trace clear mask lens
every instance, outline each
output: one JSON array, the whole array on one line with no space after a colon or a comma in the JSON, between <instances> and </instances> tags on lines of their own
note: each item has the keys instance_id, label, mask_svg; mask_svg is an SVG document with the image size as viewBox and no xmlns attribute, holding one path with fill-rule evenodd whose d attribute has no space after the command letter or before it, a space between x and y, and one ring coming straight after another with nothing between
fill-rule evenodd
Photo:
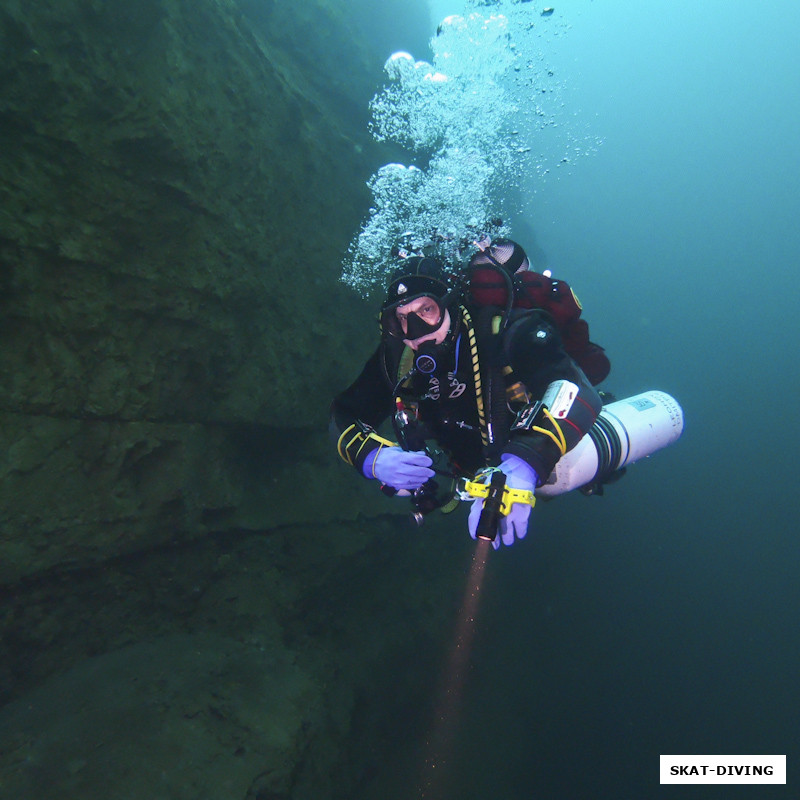
<instances>
[{"instance_id":1,"label":"clear mask lens","mask_svg":"<svg viewBox=\"0 0 800 800\"><path fill-rule=\"evenodd\" d=\"M413 310L407 311L402 305L396 309L396 315L402 329L407 330L410 321L414 316L423 323L430 326L434 325L438 328L442 320L442 310L438 303L432 298L424 298L424 304L418 304Z\"/></svg>"},{"instance_id":2,"label":"clear mask lens","mask_svg":"<svg viewBox=\"0 0 800 800\"><path fill-rule=\"evenodd\" d=\"M382 327L386 333L399 338L413 340L434 332L441 326L445 311L435 298L427 296L422 296L404 304L391 307L385 310L382 315Z\"/></svg>"}]
</instances>

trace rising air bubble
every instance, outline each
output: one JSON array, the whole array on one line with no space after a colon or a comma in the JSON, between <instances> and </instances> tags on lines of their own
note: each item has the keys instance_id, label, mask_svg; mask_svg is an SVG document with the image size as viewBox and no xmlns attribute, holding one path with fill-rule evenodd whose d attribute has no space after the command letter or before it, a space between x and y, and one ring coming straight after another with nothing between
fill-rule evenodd
<instances>
[{"instance_id":1,"label":"rising air bubble","mask_svg":"<svg viewBox=\"0 0 800 800\"><path fill-rule=\"evenodd\" d=\"M394 143L408 151L408 164L393 163L379 167L367 183L374 196L369 215L351 244L343 266L342 280L366 295L375 284L382 284L392 267L391 252L401 238L421 246L436 242L444 258L457 258L459 242L489 230L495 235L507 235L510 229L495 220L514 216L522 177L541 168L529 155L536 131L553 123L558 109L544 98L558 97L552 71L548 71L542 51L543 37L557 35L553 19L542 21L523 3L499 0L489 6L482 0L468 0L464 14L445 17L431 41L432 61L418 60L408 52L394 52L384 65L387 82L370 103L370 131L377 141ZM531 109L537 124L528 122Z\"/></svg>"}]
</instances>

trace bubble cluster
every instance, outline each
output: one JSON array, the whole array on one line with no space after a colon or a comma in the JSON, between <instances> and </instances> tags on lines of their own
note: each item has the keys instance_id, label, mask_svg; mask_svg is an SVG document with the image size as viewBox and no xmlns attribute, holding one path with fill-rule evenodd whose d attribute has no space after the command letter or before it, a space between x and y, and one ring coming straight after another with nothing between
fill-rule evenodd
<instances>
[{"instance_id":1,"label":"bubble cluster","mask_svg":"<svg viewBox=\"0 0 800 800\"><path fill-rule=\"evenodd\" d=\"M460 243L485 231L506 236L509 230L496 220L509 217L522 175L531 169L531 132L550 123L555 117L553 72L547 69L541 47L541 26L554 24L551 20L542 21L530 2L470 0L463 14L445 18L431 41L432 62L420 61L404 51L390 56L384 68L389 81L371 102L371 132L377 141L390 141L404 147L416 164L387 164L378 169L368 181L374 200L368 217L350 246L341 279L364 295L391 270L391 252L399 244L416 250L434 244L443 258L457 258Z\"/></svg>"}]
</instances>

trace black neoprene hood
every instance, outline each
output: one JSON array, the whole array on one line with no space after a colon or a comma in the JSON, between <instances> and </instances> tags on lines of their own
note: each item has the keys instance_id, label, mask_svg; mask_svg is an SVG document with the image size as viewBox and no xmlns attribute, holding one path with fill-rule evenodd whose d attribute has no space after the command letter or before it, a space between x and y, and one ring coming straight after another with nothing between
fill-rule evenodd
<instances>
[{"instance_id":1,"label":"black neoprene hood","mask_svg":"<svg viewBox=\"0 0 800 800\"><path fill-rule=\"evenodd\" d=\"M438 260L428 257L411 257L393 273L387 292L387 296L383 306L383 310L409 302L418 297L428 295L441 300L448 294L450 287L444 274L444 267Z\"/></svg>"}]
</instances>

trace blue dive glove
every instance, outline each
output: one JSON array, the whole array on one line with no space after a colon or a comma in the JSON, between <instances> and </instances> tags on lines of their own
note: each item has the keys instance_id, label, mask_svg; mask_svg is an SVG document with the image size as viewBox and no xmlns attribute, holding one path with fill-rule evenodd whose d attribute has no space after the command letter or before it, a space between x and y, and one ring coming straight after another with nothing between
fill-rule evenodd
<instances>
[{"instance_id":1,"label":"blue dive glove","mask_svg":"<svg viewBox=\"0 0 800 800\"><path fill-rule=\"evenodd\" d=\"M511 546L515 540L524 538L527 532L528 521L532 507L526 503L515 503L511 505L509 514L501 517L498 531L499 535L492 542L494 549L498 549L501 542L507 546ZM517 456L506 453L501 456L501 463L499 467L506 476L506 486L515 489L534 491L538 481L537 473L527 462ZM468 525L471 538L475 539L479 519L483 508L483 499L479 498L473 501L469 516Z\"/></svg>"},{"instance_id":2,"label":"blue dive glove","mask_svg":"<svg viewBox=\"0 0 800 800\"><path fill-rule=\"evenodd\" d=\"M384 484L392 487L397 490L414 490L421 486L436 473L431 469L432 459L423 451L405 451L397 446L387 447L383 446L378 448L367 456L362 467L363 474L369 478L375 478Z\"/></svg>"}]
</instances>

